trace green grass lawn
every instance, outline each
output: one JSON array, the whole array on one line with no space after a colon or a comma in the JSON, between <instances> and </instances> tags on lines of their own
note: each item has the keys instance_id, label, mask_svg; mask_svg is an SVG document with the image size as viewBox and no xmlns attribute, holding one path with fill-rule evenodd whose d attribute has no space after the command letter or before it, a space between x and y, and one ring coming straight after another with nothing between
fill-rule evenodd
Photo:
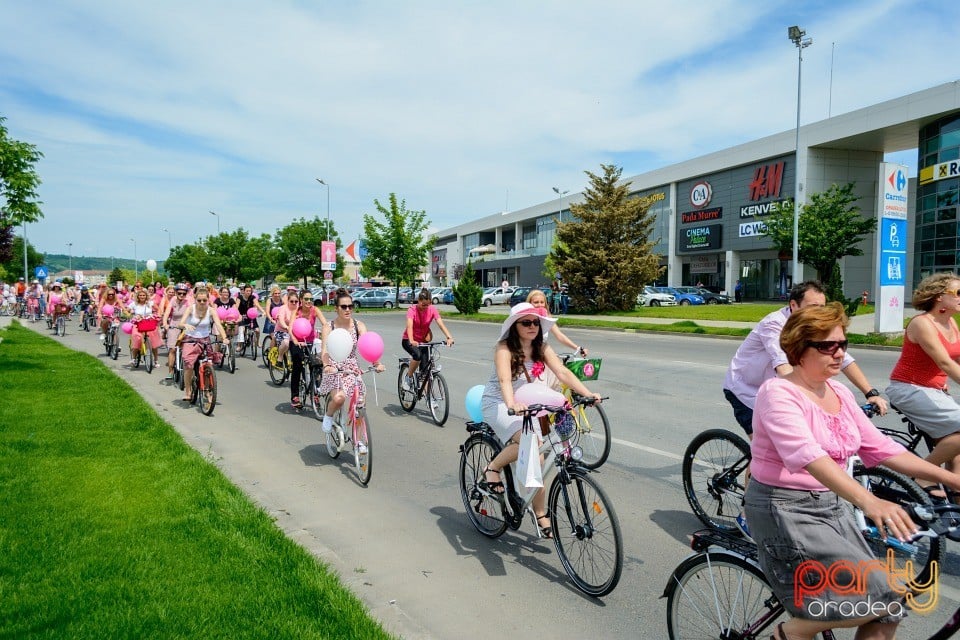
<instances>
[{"instance_id":1,"label":"green grass lawn","mask_svg":"<svg viewBox=\"0 0 960 640\"><path fill-rule=\"evenodd\" d=\"M131 389L92 356L75 352L16 324L0 333L0 389L0 551L0 638L390 638L327 568L284 536L267 515L192 448Z\"/></svg>"}]
</instances>

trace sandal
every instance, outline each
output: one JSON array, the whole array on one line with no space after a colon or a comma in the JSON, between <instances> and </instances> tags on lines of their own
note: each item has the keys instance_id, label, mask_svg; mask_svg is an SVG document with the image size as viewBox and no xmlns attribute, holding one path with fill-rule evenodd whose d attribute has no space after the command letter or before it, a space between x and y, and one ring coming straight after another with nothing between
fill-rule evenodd
<instances>
[{"instance_id":1,"label":"sandal","mask_svg":"<svg viewBox=\"0 0 960 640\"><path fill-rule=\"evenodd\" d=\"M503 496L505 489L503 482L499 479L501 478L500 471L491 469L489 465L483 470L484 478L480 483L480 486L496 496ZM490 483L487 479L487 473L494 473L498 475L498 480Z\"/></svg>"},{"instance_id":2,"label":"sandal","mask_svg":"<svg viewBox=\"0 0 960 640\"><path fill-rule=\"evenodd\" d=\"M550 522L550 518L551 514L549 510L543 514L538 516L535 514L538 529L541 536L546 539L551 539L553 538L551 526L541 527L540 524L540 520L547 519L548 523Z\"/></svg>"},{"instance_id":3,"label":"sandal","mask_svg":"<svg viewBox=\"0 0 960 640\"><path fill-rule=\"evenodd\" d=\"M298 409L302 408L302 404L299 397L294 397L291 401L291 405L294 409Z\"/></svg>"},{"instance_id":4,"label":"sandal","mask_svg":"<svg viewBox=\"0 0 960 640\"><path fill-rule=\"evenodd\" d=\"M776 627L774 631L774 635L771 636L770 640L788 640L788 639L784 632L782 628L785 622L780 622Z\"/></svg>"}]
</instances>

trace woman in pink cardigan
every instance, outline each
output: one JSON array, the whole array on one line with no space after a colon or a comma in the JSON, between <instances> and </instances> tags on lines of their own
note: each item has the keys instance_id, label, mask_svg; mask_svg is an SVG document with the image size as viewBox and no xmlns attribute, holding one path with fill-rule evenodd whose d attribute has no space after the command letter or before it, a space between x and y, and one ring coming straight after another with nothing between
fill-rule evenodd
<instances>
[{"instance_id":1,"label":"woman in pink cardigan","mask_svg":"<svg viewBox=\"0 0 960 640\"><path fill-rule=\"evenodd\" d=\"M779 599L793 617L776 628L775 640L811 639L824 629L858 627L858 640L894 638L904 607L899 594L889 587L885 571L870 571L863 593L841 593L830 588L805 590L804 563L817 562L829 570L837 562L856 563L875 559L857 527L848 502L856 506L873 522L882 523L887 535L906 540L917 528L902 507L874 496L845 472L846 460L858 454L868 468L881 464L910 476L928 479L955 488L960 486L960 477L923 460L882 434L863 413L849 389L831 379L840 372L847 344L845 333L848 320L838 302L802 309L790 315L779 341L794 370L784 377L768 380L759 390L754 411L751 472L753 476L745 495L745 513L758 550L759 563ZM855 612L854 603L872 602L871 616ZM850 572L840 571L837 584L844 584L842 574L851 577Z\"/></svg>"}]
</instances>

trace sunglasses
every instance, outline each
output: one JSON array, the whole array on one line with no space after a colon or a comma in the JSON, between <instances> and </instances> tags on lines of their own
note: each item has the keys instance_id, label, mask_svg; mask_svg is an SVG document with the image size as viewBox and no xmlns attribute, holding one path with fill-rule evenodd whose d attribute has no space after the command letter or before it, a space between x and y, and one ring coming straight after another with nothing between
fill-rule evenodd
<instances>
[{"instance_id":1,"label":"sunglasses","mask_svg":"<svg viewBox=\"0 0 960 640\"><path fill-rule=\"evenodd\" d=\"M187 293L183 291L179 291L175 293L177 294L175 295L180 296L185 296L186 294Z\"/></svg>"},{"instance_id":2,"label":"sunglasses","mask_svg":"<svg viewBox=\"0 0 960 640\"><path fill-rule=\"evenodd\" d=\"M541 321L533 319L527 319L525 320L520 320L516 323L526 327L539 326Z\"/></svg>"},{"instance_id":3,"label":"sunglasses","mask_svg":"<svg viewBox=\"0 0 960 640\"><path fill-rule=\"evenodd\" d=\"M311 302L314 300L311 298L302 298L301 301L304 302Z\"/></svg>"},{"instance_id":4,"label":"sunglasses","mask_svg":"<svg viewBox=\"0 0 960 640\"><path fill-rule=\"evenodd\" d=\"M955 296L960 296L960 289L945 289L943 293L949 294Z\"/></svg>"},{"instance_id":5,"label":"sunglasses","mask_svg":"<svg viewBox=\"0 0 960 640\"><path fill-rule=\"evenodd\" d=\"M342 304L338 305L341 310L350 310L354 309L354 304L350 303L352 304Z\"/></svg>"},{"instance_id":6,"label":"sunglasses","mask_svg":"<svg viewBox=\"0 0 960 640\"><path fill-rule=\"evenodd\" d=\"M842 349L846 352L849 342L847 339L842 340L816 341L807 341L806 346L816 349L819 353L830 356L834 356L838 350Z\"/></svg>"}]
</instances>

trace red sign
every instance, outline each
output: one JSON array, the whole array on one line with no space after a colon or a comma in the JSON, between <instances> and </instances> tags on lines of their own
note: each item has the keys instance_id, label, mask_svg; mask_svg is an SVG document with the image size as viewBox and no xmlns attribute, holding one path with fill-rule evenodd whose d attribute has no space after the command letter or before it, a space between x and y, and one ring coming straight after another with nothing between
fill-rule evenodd
<instances>
[{"instance_id":1,"label":"red sign","mask_svg":"<svg viewBox=\"0 0 960 640\"><path fill-rule=\"evenodd\" d=\"M775 163L761 166L756 168L753 179L749 185L749 200L754 201L769 198L773 198L780 197L783 173L785 163L783 161Z\"/></svg>"},{"instance_id":2,"label":"red sign","mask_svg":"<svg viewBox=\"0 0 960 640\"><path fill-rule=\"evenodd\" d=\"M710 209L698 211L686 212L681 213L681 223L688 223L701 222L720 219L722 216L722 207L719 207Z\"/></svg>"}]
</instances>

